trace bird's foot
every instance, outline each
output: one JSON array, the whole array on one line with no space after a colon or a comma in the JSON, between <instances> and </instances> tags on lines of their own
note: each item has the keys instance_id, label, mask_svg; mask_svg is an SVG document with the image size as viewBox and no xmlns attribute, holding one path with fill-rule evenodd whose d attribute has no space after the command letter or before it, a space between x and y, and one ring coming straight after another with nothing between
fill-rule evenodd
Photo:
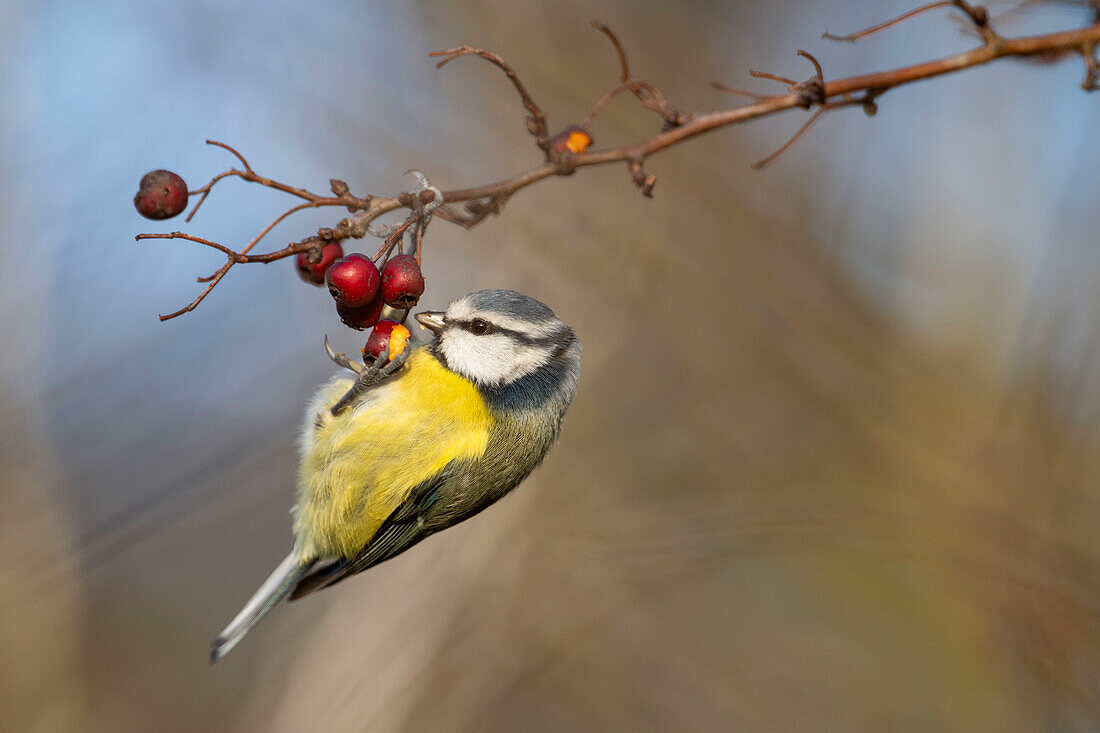
<instances>
[{"instance_id":1,"label":"bird's foot","mask_svg":"<svg viewBox=\"0 0 1100 733\"><path fill-rule=\"evenodd\" d=\"M370 366L361 369L355 382L344 396L334 404L330 410L333 416L337 416L346 409L364 392L371 387L375 386L394 374L405 364L411 351L411 342L406 344L404 349L392 359L386 359L383 355L379 355ZM336 361L336 357L345 356L337 353L332 360Z\"/></svg>"}]
</instances>

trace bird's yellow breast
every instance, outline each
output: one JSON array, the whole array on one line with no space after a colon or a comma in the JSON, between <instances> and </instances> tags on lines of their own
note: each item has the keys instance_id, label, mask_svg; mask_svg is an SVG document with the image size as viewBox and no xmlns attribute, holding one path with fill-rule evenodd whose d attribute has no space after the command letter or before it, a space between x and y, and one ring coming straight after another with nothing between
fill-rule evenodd
<instances>
[{"instance_id":1,"label":"bird's yellow breast","mask_svg":"<svg viewBox=\"0 0 1100 733\"><path fill-rule=\"evenodd\" d=\"M404 501L413 488L435 476L452 460L479 459L486 449L493 417L477 389L466 379L444 368L424 347L413 351L404 370L363 394L351 409L334 418L328 410L352 385L352 379L335 379L317 393L307 414L298 477L298 500L295 510L295 533L303 550L315 556L353 557L369 542L385 519Z\"/></svg>"}]
</instances>

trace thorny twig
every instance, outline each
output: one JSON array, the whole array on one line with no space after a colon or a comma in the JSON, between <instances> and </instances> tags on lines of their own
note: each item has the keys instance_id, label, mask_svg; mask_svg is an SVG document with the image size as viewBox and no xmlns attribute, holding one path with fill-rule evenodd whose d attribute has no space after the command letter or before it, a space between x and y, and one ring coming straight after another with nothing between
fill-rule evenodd
<instances>
[{"instance_id":1,"label":"thorny twig","mask_svg":"<svg viewBox=\"0 0 1100 733\"><path fill-rule=\"evenodd\" d=\"M521 81L517 72L498 55L468 45L432 53L440 67L461 56L475 55L496 65L509 77L527 111L526 126L545 158L544 163L493 183L441 192L443 202L434 212L439 218L471 228L500 211L513 194L546 178L571 174L582 167L625 162L631 179L645 196L650 196L657 177L644 171L644 162L654 154L709 131L799 108L813 111L809 119L785 144L753 167L763 167L785 151L828 111L857 105L874 115L877 98L890 89L1010 58L1050 61L1077 54L1084 60L1086 72L1082 88L1095 90L1100 79L1096 50L1100 40L1100 0L1087 0L1093 15L1092 24L1079 29L1017 38L1003 37L993 29L986 7L959 0L928 4L878 25L844 36L824 34L832 40L855 41L936 8L951 7L961 11L980 37L979 46L947 57L882 72L826 81L819 61L804 51L798 52L814 64L816 74L805 82L757 70L750 75L787 84L785 93L760 94L716 83L715 88L752 99L751 103L731 109L701 113L681 113L669 104L663 94L650 84L633 78L621 42L605 24L593 24L612 42L620 62L620 83L599 99L583 122L586 128L612 99L627 90L645 107L661 115L664 125L653 137L631 144L576 153L552 149L547 117ZM192 218L215 184L227 177L236 177L298 197L304 201L280 215L238 252L214 242L180 232L137 235L137 239L186 239L220 250L228 261L209 278L199 278L208 285L191 304L160 319L167 320L194 309L235 264L272 261L305 252L311 258L320 257L320 247L327 241L377 234L386 238L375 259L389 255L410 227L418 260L427 223L426 206L440 203L434 191L422 190L390 197L351 195L343 182L332 180L332 196L322 196L258 175L240 153L224 143L207 141L232 153L244 168L225 171L191 194L202 194L186 221ZM332 228L322 228L313 236L262 256L247 253L279 223L300 210L329 206L346 207L351 214ZM370 224L387 213L404 208L411 213L398 227L376 232Z\"/></svg>"}]
</instances>

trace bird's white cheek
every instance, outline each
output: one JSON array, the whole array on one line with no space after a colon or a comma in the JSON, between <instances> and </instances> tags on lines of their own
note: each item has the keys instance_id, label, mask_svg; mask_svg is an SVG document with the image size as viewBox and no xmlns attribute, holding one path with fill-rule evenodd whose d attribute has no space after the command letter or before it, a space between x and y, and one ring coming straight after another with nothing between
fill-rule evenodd
<instances>
[{"instance_id":1,"label":"bird's white cheek","mask_svg":"<svg viewBox=\"0 0 1100 733\"><path fill-rule=\"evenodd\" d=\"M504 379L508 365L505 350L507 343L493 343L498 340L490 336L476 336L467 332L455 330L447 333L442 342L443 352L451 369L472 380L488 383L498 383Z\"/></svg>"},{"instance_id":2,"label":"bird's white cheek","mask_svg":"<svg viewBox=\"0 0 1100 733\"><path fill-rule=\"evenodd\" d=\"M451 369L472 380L487 384L500 384L510 382L536 369L545 362L546 356L541 350L523 347L504 335L476 336L464 331L447 332L441 344L443 352Z\"/></svg>"}]
</instances>

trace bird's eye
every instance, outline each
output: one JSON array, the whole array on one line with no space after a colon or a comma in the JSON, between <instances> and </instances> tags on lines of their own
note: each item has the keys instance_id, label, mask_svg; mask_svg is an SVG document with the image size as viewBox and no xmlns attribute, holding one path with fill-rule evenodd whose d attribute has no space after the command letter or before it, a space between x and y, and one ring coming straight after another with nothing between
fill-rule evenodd
<instances>
[{"instance_id":1,"label":"bird's eye","mask_svg":"<svg viewBox=\"0 0 1100 733\"><path fill-rule=\"evenodd\" d=\"M484 320L479 318L471 321L470 326L470 331L476 335L485 335L490 329L489 324Z\"/></svg>"}]
</instances>

